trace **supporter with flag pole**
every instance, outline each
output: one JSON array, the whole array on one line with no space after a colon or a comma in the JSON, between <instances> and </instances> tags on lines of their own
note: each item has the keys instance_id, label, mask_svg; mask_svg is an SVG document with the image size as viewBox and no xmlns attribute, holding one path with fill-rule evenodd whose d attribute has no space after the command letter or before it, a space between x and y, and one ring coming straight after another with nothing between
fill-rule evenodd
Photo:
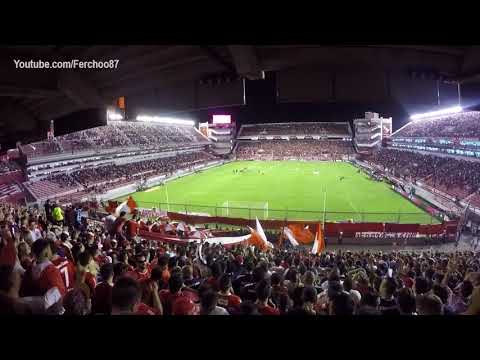
<instances>
[{"instance_id":1,"label":"supporter with flag pole","mask_svg":"<svg viewBox=\"0 0 480 360\"><path fill-rule=\"evenodd\" d=\"M285 236L289 241L293 247L295 247L299 245L298 241L295 238L292 232L288 227L284 227L282 233L282 235L286 235Z\"/></svg>"},{"instance_id":2,"label":"supporter with flag pole","mask_svg":"<svg viewBox=\"0 0 480 360\"><path fill-rule=\"evenodd\" d=\"M123 202L116 208L115 212L116 216L121 216L119 215L123 212L128 215L134 213L134 210L138 207L136 202L135 201L130 195L127 200Z\"/></svg>"},{"instance_id":3,"label":"supporter with flag pole","mask_svg":"<svg viewBox=\"0 0 480 360\"><path fill-rule=\"evenodd\" d=\"M248 243L256 247L262 251L266 251L269 249L273 248L273 244L268 241L261 225L257 217L256 220L256 230L255 230L250 227L249 228L251 232L251 235L249 239Z\"/></svg>"},{"instance_id":4,"label":"supporter with flag pole","mask_svg":"<svg viewBox=\"0 0 480 360\"><path fill-rule=\"evenodd\" d=\"M311 252L314 255L320 255L323 250L325 249L325 245L324 234L321 224L318 224L318 230L316 233L315 239Z\"/></svg>"}]
</instances>

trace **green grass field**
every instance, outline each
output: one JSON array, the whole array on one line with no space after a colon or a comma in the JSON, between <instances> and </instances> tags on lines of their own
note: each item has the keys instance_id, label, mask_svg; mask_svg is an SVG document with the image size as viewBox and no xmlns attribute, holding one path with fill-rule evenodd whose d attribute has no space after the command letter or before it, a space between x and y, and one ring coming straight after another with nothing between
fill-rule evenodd
<instances>
[{"instance_id":1,"label":"green grass field","mask_svg":"<svg viewBox=\"0 0 480 360\"><path fill-rule=\"evenodd\" d=\"M357 168L350 164L338 162L264 161L239 161L210 169L169 182L164 186L155 187L132 195L140 207L185 212L235 217L267 219L324 220L323 210L326 209L325 219L331 221L343 220L412 223L438 223L438 221L395 192L385 183L370 180L365 174L357 172ZM241 169L247 169L241 173L233 173Z\"/></svg>"}]
</instances>

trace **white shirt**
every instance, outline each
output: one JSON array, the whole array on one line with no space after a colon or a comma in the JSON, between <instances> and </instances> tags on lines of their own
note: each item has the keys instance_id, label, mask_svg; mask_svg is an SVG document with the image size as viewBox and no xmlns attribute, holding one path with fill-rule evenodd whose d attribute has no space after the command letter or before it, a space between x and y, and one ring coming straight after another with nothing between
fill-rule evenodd
<instances>
[{"instance_id":1,"label":"white shirt","mask_svg":"<svg viewBox=\"0 0 480 360\"><path fill-rule=\"evenodd\" d=\"M177 227L177 231L185 231L185 226L183 222L179 222L181 223L178 223Z\"/></svg>"},{"instance_id":2,"label":"white shirt","mask_svg":"<svg viewBox=\"0 0 480 360\"><path fill-rule=\"evenodd\" d=\"M39 239L42 238L41 231L37 228L36 228L32 231L31 229L30 232L31 236L33 241L34 242Z\"/></svg>"},{"instance_id":3,"label":"white shirt","mask_svg":"<svg viewBox=\"0 0 480 360\"><path fill-rule=\"evenodd\" d=\"M207 315L229 315L228 311L222 307L216 306L214 310L213 310Z\"/></svg>"},{"instance_id":4,"label":"white shirt","mask_svg":"<svg viewBox=\"0 0 480 360\"><path fill-rule=\"evenodd\" d=\"M359 305L361 300L361 293L358 291L353 289L349 292L356 305Z\"/></svg>"}]
</instances>

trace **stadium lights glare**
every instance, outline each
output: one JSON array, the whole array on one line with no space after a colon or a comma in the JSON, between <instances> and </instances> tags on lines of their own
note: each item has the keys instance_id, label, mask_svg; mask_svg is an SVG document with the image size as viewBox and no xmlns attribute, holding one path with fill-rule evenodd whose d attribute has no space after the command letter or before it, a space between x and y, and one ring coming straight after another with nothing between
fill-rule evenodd
<instances>
[{"instance_id":1,"label":"stadium lights glare","mask_svg":"<svg viewBox=\"0 0 480 360\"><path fill-rule=\"evenodd\" d=\"M107 113L107 120L122 120L123 118L124 117L120 114L115 112L109 111Z\"/></svg>"},{"instance_id":2,"label":"stadium lights glare","mask_svg":"<svg viewBox=\"0 0 480 360\"><path fill-rule=\"evenodd\" d=\"M167 117L150 116L144 115L138 115L136 118L137 121L149 122L153 122L169 124L190 125L194 126L195 122L192 120L188 120L175 118Z\"/></svg>"},{"instance_id":3,"label":"stadium lights glare","mask_svg":"<svg viewBox=\"0 0 480 360\"><path fill-rule=\"evenodd\" d=\"M417 120L438 116L452 114L462 112L463 110L461 106L455 106L453 107L447 108L435 111L428 112L419 114L415 114L411 116L410 117L411 120Z\"/></svg>"}]
</instances>

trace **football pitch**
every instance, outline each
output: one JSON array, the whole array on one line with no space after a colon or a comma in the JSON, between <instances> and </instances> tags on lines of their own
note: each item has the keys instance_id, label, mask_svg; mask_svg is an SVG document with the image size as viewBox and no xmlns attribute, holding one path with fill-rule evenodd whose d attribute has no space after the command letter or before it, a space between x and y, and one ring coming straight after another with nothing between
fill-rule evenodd
<instances>
[{"instance_id":1,"label":"football pitch","mask_svg":"<svg viewBox=\"0 0 480 360\"><path fill-rule=\"evenodd\" d=\"M391 189L388 184L372 180L365 174L349 163L338 162L270 161L236 161L177 179L156 187L132 194L139 207L150 208L194 214L207 214L213 216L222 216L246 218L303 220L322 221L335 221L415 223L439 223L437 220Z\"/></svg>"}]
</instances>

